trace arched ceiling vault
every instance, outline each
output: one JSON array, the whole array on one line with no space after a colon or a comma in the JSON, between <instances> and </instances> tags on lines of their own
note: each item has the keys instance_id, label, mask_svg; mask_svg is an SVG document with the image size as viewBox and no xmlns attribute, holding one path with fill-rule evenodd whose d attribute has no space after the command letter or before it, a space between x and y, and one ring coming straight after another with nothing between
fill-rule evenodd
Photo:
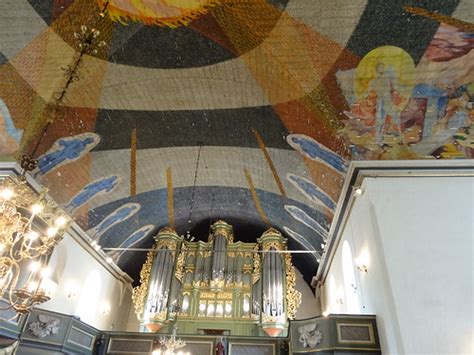
<instances>
[{"instance_id":1,"label":"arched ceiling vault","mask_svg":"<svg viewBox=\"0 0 474 355\"><path fill-rule=\"evenodd\" d=\"M348 163L352 160L473 158L474 152L472 125L474 100L473 7L468 0L395 1L235 0L210 1L204 9L199 2L152 1L139 10L130 0L4 0L0 2L0 155L18 157L25 152L39 159L39 166L32 174L50 189L52 195L102 247L149 247L158 229L173 224L180 234L188 230L205 240L209 223L220 218L234 224L237 240L253 240L270 225L285 233L291 248L316 252L294 257L307 282L316 273L318 254L329 230ZM143 253L115 252L109 253L123 269L135 278L144 259ZM78 46L80 38L93 28L101 31L92 45L98 52ZM104 17L97 15L107 5Z\"/></svg>"}]
</instances>

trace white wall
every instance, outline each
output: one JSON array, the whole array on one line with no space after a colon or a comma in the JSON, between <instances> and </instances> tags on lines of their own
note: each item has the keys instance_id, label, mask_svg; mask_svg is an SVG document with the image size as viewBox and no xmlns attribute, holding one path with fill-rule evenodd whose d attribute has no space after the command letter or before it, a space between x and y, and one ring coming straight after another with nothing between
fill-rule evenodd
<instances>
[{"instance_id":1,"label":"white wall","mask_svg":"<svg viewBox=\"0 0 474 355\"><path fill-rule=\"evenodd\" d=\"M315 297L313 291L309 285L305 282L301 273L296 269L296 283L295 288L302 293L302 301L300 307L299 307L295 316L295 319L305 319L315 317L321 314L320 306L318 301Z\"/></svg>"},{"instance_id":2,"label":"white wall","mask_svg":"<svg viewBox=\"0 0 474 355\"><path fill-rule=\"evenodd\" d=\"M102 330L125 330L131 301L131 288L115 277L99 263L70 236L66 235L64 239L55 249L51 257L48 267L53 271L52 278L58 285L50 301L43 304L40 308L76 316L86 323Z\"/></svg>"},{"instance_id":3,"label":"white wall","mask_svg":"<svg viewBox=\"0 0 474 355\"><path fill-rule=\"evenodd\" d=\"M323 287L324 310L333 313L350 313L348 296L355 288L345 286L342 265L342 243L347 240L354 258L363 256L368 267L367 273L356 270L356 292L360 313L376 314L382 350L388 354L470 354L474 352L473 341L473 283L474 179L467 177L440 177L365 178L363 185L363 194L357 197Z\"/></svg>"}]
</instances>

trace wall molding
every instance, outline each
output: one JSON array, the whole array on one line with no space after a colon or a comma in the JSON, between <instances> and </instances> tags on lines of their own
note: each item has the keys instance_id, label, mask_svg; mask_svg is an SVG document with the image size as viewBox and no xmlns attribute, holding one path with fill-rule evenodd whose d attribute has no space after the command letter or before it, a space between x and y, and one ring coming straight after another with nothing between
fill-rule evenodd
<instances>
[{"instance_id":1,"label":"wall molding","mask_svg":"<svg viewBox=\"0 0 474 355\"><path fill-rule=\"evenodd\" d=\"M322 257L315 279L317 284L324 284L348 220L357 197L354 193L355 189L361 187L362 189L365 178L411 178L418 177L422 178L437 177L474 177L474 159L463 159L461 160L418 160L396 161L354 161L350 163L339 199L335 213L328 236L328 240L326 246L326 251Z\"/></svg>"}]
</instances>

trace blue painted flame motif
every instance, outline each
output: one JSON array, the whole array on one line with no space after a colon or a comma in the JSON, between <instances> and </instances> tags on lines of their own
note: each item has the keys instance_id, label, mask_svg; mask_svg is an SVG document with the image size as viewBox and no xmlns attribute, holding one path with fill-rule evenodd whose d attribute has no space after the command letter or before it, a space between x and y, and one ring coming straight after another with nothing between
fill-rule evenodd
<instances>
[{"instance_id":1,"label":"blue painted flame motif","mask_svg":"<svg viewBox=\"0 0 474 355\"><path fill-rule=\"evenodd\" d=\"M310 216L304 211L298 207L293 205L285 205L284 208L293 218L302 223L313 230L325 241L327 238L328 233L327 229L323 227L323 226Z\"/></svg>"},{"instance_id":2,"label":"blue painted flame motif","mask_svg":"<svg viewBox=\"0 0 474 355\"><path fill-rule=\"evenodd\" d=\"M128 219L138 212L141 206L137 203L127 203L117 209L106 217L104 219L101 223L94 228L92 233L96 239L99 239L101 235L103 235L106 231L110 229L114 226Z\"/></svg>"},{"instance_id":3,"label":"blue painted flame motif","mask_svg":"<svg viewBox=\"0 0 474 355\"><path fill-rule=\"evenodd\" d=\"M337 154L322 145L310 137L305 135L297 134L291 134L287 136L287 141L290 146L294 149L298 151L312 160L320 162L330 167L340 173L345 173L347 170L347 168L345 160Z\"/></svg>"},{"instance_id":4,"label":"blue painted flame motif","mask_svg":"<svg viewBox=\"0 0 474 355\"><path fill-rule=\"evenodd\" d=\"M302 246L305 250L311 251L314 253L309 255L312 255L316 260L316 261L321 258L321 254L317 251L316 250L314 246L306 240L303 236L296 232L286 226L283 226L284 231L294 240Z\"/></svg>"},{"instance_id":5,"label":"blue painted flame motif","mask_svg":"<svg viewBox=\"0 0 474 355\"><path fill-rule=\"evenodd\" d=\"M96 196L102 193L107 193L112 191L117 185L119 180L117 176L114 175L109 177L99 179L93 182L88 184L77 194L72 198L65 208L71 212L82 206L88 202Z\"/></svg>"},{"instance_id":6,"label":"blue painted flame motif","mask_svg":"<svg viewBox=\"0 0 474 355\"><path fill-rule=\"evenodd\" d=\"M155 226L151 224L142 227L135 231L126 238L117 248L129 248L139 243L149 235L153 230ZM118 250L110 253L111 257L117 260L124 254L125 250Z\"/></svg>"},{"instance_id":7,"label":"blue painted flame motif","mask_svg":"<svg viewBox=\"0 0 474 355\"><path fill-rule=\"evenodd\" d=\"M336 203L322 190L317 186L310 181L302 177L292 174L287 174L287 179L302 193L311 200L316 203L324 206L334 211L336 207Z\"/></svg>"}]
</instances>

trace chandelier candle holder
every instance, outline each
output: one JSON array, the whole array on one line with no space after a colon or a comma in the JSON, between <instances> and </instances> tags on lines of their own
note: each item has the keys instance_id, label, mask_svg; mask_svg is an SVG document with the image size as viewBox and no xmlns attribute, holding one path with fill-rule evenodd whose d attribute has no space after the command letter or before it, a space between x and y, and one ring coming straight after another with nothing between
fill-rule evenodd
<instances>
[{"instance_id":1,"label":"chandelier candle holder","mask_svg":"<svg viewBox=\"0 0 474 355\"><path fill-rule=\"evenodd\" d=\"M46 197L47 189L38 195L30 186L23 175L18 178L6 176L0 182L0 291L2 298L2 304L1 311L12 309L16 312L15 319L18 315L27 314L35 306L50 300L54 282L49 279L49 271L46 266L50 255L56 245L62 240L63 236L71 221L69 217L50 199Z\"/></svg>"},{"instance_id":2,"label":"chandelier candle holder","mask_svg":"<svg viewBox=\"0 0 474 355\"><path fill-rule=\"evenodd\" d=\"M177 333L178 325L174 324L172 333L170 337L163 336L161 337L159 342L161 346L165 348L164 354L174 354L174 352L182 348L186 345L185 341L180 338L177 337Z\"/></svg>"}]
</instances>

